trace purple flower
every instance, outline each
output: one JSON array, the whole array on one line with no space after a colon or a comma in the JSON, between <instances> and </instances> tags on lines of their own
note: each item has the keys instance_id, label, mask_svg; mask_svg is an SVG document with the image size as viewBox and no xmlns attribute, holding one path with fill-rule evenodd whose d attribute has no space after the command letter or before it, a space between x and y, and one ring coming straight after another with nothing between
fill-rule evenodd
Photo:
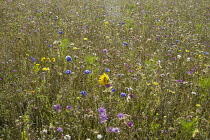
<instances>
[{"instance_id":1,"label":"purple flower","mask_svg":"<svg viewBox=\"0 0 210 140\"><path fill-rule=\"evenodd\" d=\"M100 122L103 123L107 121L105 120L109 119L107 117L108 115L104 113L101 113L100 116L100 120L101 118Z\"/></svg>"},{"instance_id":2,"label":"purple flower","mask_svg":"<svg viewBox=\"0 0 210 140\"><path fill-rule=\"evenodd\" d=\"M106 113L106 109L102 107L101 106L98 110L99 113L101 114Z\"/></svg>"},{"instance_id":3,"label":"purple flower","mask_svg":"<svg viewBox=\"0 0 210 140\"><path fill-rule=\"evenodd\" d=\"M126 97L126 93L121 93L120 96L122 97Z\"/></svg>"},{"instance_id":4,"label":"purple flower","mask_svg":"<svg viewBox=\"0 0 210 140\"><path fill-rule=\"evenodd\" d=\"M71 106L66 106L66 109L70 109L74 107Z\"/></svg>"},{"instance_id":5,"label":"purple flower","mask_svg":"<svg viewBox=\"0 0 210 140\"><path fill-rule=\"evenodd\" d=\"M105 62L108 63L111 61L108 59L106 59Z\"/></svg>"},{"instance_id":6,"label":"purple flower","mask_svg":"<svg viewBox=\"0 0 210 140\"><path fill-rule=\"evenodd\" d=\"M134 94L129 94L130 98L134 98Z\"/></svg>"},{"instance_id":7,"label":"purple flower","mask_svg":"<svg viewBox=\"0 0 210 140\"><path fill-rule=\"evenodd\" d=\"M109 51L107 49L103 49L103 52L106 53Z\"/></svg>"},{"instance_id":8,"label":"purple flower","mask_svg":"<svg viewBox=\"0 0 210 140\"><path fill-rule=\"evenodd\" d=\"M54 109L56 110L60 110L62 107L61 108L60 104L56 104L55 106L54 104Z\"/></svg>"},{"instance_id":9,"label":"purple flower","mask_svg":"<svg viewBox=\"0 0 210 140\"><path fill-rule=\"evenodd\" d=\"M127 114L121 113L120 113L116 116L121 119L122 118Z\"/></svg>"},{"instance_id":10,"label":"purple flower","mask_svg":"<svg viewBox=\"0 0 210 140\"><path fill-rule=\"evenodd\" d=\"M119 133L120 132L120 128L116 127L116 128L113 127L109 127L107 128L108 132L113 133Z\"/></svg>"},{"instance_id":11,"label":"purple flower","mask_svg":"<svg viewBox=\"0 0 210 140\"><path fill-rule=\"evenodd\" d=\"M127 126L130 127L134 126L133 125L133 122L129 121L131 122L127 122Z\"/></svg>"},{"instance_id":12,"label":"purple flower","mask_svg":"<svg viewBox=\"0 0 210 140\"><path fill-rule=\"evenodd\" d=\"M58 133L59 132L63 131L63 128L59 127L57 129Z\"/></svg>"},{"instance_id":13,"label":"purple flower","mask_svg":"<svg viewBox=\"0 0 210 140\"><path fill-rule=\"evenodd\" d=\"M178 80L176 81L178 82L182 82L184 81L180 79Z\"/></svg>"},{"instance_id":14,"label":"purple flower","mask_svg":"<svg viewBox=\"0 0 210 140\"><path fill-rule=\"evenodd\" d=\"M176 60L178 58L174 57L173 56L172 60Z\"/></svg>"},{"instance_id":15,"label":"purple flower","mask_svg":"<svg viewBox=\"0 0 210 140\"><path fill-rule=\"evenodd\" d=\"M107 84L105 85L107 88L111 87L111 84Z\"/></svg>"},{"instance_id":16,"label":"purple flower","mask_svg":"<svg viewBox=\"0 0 210 140\"><path fill-rule=\"evenodd\" d=\"M33 62L37 61L36 60L34 57L30 57L30 58L32 61Z\"/></svg>"}]
</instances>

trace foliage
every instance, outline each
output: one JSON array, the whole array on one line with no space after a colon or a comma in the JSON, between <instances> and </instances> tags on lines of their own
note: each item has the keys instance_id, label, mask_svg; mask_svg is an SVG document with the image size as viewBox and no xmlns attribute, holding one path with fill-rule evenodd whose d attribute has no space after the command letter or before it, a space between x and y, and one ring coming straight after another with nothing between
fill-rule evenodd
<instances>
[{"instance_id":1,"label":"foliage","mask_svg":"<svg viewBox=\"0 0 210 140\"><path fill-rule=\"evenodd\" d=\"M1 2L1 26L0 37L1 42L0 53L0 139L28 140L43 139L49 140L56 139L66 140L71 139L75 140L80 139L105 139L109 140L120 139L184 139L209 139L210 117L209 109L210 77L210 42L209 1L187 0L174 1L168 0L145 1L125 0L92 0L88 1L76 0L29 0L8 0Z\"/></svg>"}]
</instances>

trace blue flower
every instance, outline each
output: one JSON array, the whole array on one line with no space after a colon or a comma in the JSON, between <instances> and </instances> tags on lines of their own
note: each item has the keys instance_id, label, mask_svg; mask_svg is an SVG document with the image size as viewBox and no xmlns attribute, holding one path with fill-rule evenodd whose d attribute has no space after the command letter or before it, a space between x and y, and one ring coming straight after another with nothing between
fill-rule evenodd
<instances>
[{"instance_id":1,"label":"blue flower","mask_svg":"<svg viewBox=\"0 0 210 140\"><path fill-rule=\"evenodd\" d=\"M110 72L111 71L107 68L106 67L104 71L106 72Z\"/></svg>"},{"instance_id":2,"label":"blue flower","mask_svg":"<svg viewBox=\"0 0 210 140\"><path fill-rule=\"evenodd\" d=\"M91 71L87 70L85 70L84 73L87 74L91 73Z\"/></svg>"},{"instance_id":3,"label":"blue flower","mask_svg":"<svg viewBox=\"0 0 210 140\"><path fill-rule=\"evenodd\" d=\"M58 34L63 34L63 32L61 31L59 31Z\"/></svg>"},{"instance_id":4,"label":"blue flower","mask_svg":"<svg viewBox=\"0 0 210 140\"><path fill-rule=\"evenodd\" d=\"M110 91L114 92L116 91L116 88L115 88Z\"/></svg>"},{"instance_id":5,"label":"blue flower","mask_svg":"<svg viewBox=\"0 0 210 140\"><path fill-rule=\"evenodd\" d=\"M86 91L82 91L79 93L83 96L87 95L87 92Z\"/></svg>"},{"instance_id":6,"label":"blue flower","mask_svg":"<svg viewBox=\"0 0 210 140\"><path fill-rule=\"evenodd\" d=\"M52 47L52 45L48 45L48 47Z\"/></svg>"},{"instance_id":7,"label":"blue flower","mask_svg":"<svg viewBox=\"0 0 210 140\"><path fill-rule=\"evenodd\" d=\"M117 76L121 76L121 74L117 74Z\"/></svg>"},{"instance_id":8,"label":"blue flower","mask_svg":"<svg viewBox=\"0 0 210 140\"><path fill-rule=\"evenodd\" d=\"M127 42L123 42L123 45L127 46L129 44Z\"/></svg>"},{"instance_id":9,"label":"blue flower","mask_svg":"<svg viewBox=\"0 0 210 140\"><path fill-rule=\"evenodd\" d=\"M66 61L72 61L72 58L70 56L66 56Z\"/></svg>"},{"instance_id":10,"label":"blue flower","mask_svg":"<svg viewBox=\"0 0 210 140\"><path fill-rule=\"evenodd\" d=\"M66 73L67 74L71 74L71 71L70 70L66 70L65 74Z\"/></svg>"},{"instance_id":11,"label":"blue flower","mask_svg":"<svg viewBox=\"0 0 210 140\"><path fill-rule=\"evenodd\" d=\"M120 96L122 97L126 97L126 93L121 93Z\"/></svg>"},{"instance_id":12,"label":"blue flower","mask_svg":"<svg viewBox=\"0 0 210 140\"><path fill-rule=\"evenodd\" d=\"M30 57L30 58L32 61L33 62L37 61L36 60L34 57Z\"/></svg>"}]
</instances>

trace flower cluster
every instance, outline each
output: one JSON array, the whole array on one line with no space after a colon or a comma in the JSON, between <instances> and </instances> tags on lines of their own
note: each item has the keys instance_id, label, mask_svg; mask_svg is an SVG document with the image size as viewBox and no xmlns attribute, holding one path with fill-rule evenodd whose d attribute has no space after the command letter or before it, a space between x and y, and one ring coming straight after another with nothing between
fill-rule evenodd
<instances>
[{"instance_id":1,"label":"flower cluster","mask_svg":"<svg viewBox=\"0 0 210 140\"><path fill-rule=\"evenodd\" d=\"M100 122L103 123L105 123L106 122L108 118L107 117L108 115L106 113L106 109L102 107L101 106L98 110L98 111L100 115L100 120L101 118Z\"/></svg>"}]
</instances>

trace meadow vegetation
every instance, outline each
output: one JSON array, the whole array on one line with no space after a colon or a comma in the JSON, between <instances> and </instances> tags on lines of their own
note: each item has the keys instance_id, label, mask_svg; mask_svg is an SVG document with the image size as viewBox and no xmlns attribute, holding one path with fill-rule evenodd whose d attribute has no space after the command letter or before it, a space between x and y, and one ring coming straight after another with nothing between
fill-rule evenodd
<instances>
[{"instance_id":1,"label":"meadow vegetation","mask_svg":"<svg viewBox=\"0 0 210 140\"><path fill-rule=\"evenodd\" d=\"M0 5L1 26L0 35L1 43L0 54L0 139L5 140L89 140L101 139L108 140L147 140L151 139L176 140L205 140L210 139L210 37L210 0L204 0L113 0L3 0Z\"/></svg>"}]
</instances>

